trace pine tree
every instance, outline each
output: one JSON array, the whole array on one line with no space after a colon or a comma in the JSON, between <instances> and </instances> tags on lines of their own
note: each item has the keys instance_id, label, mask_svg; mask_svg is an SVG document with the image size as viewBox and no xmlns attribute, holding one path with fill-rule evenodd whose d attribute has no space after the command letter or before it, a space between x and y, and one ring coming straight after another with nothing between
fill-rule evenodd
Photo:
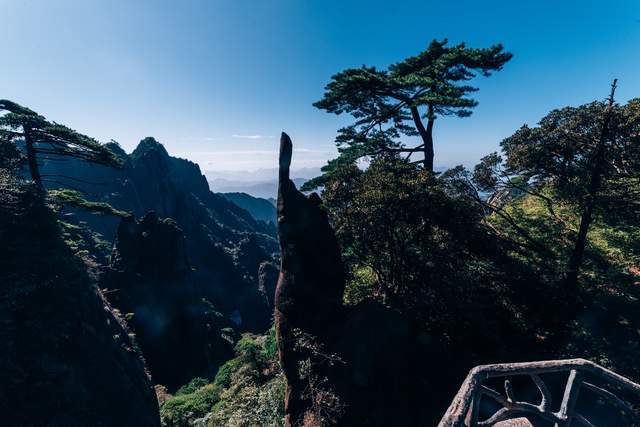
<instances>
[{"instance_id":1,"label":"pine tree","mask_svg":"<svg viewBox=\"0 0 640 427\"><path fill-rule=\"evenodd\" d=\"M478 102L468 95L478 89L466 83L478 75L490 76L492 72L500 70L512 57L500 44L487 48L469 48L463 43L449 47L446 39L441 41L433 40L425 51L382 70L366 66L345 70L333 76L331 82L326 86L324 97L313 106L337 114L347 113L354 117L355 123L339 130L336 140L341 157L325 167L324 171L329 172L339 164L352 162L362 156L374 156L386 153L406 153L408 158L416 152L422 152L424 156L423 164L426 170L433 171L433 130L436 118L442 116L468 117ZM422 144L408 148L398 139L402 136L420 136ZM317 179L311 184L322 184Z\"/></svg>"}]
</instances>

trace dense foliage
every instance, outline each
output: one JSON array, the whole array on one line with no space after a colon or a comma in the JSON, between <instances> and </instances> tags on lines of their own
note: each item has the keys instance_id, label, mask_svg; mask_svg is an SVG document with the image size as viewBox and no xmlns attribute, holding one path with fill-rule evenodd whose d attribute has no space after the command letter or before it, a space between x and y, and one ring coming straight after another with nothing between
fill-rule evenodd
<instances>
[{"instance_id":1,"label":"dense foliage","mask_svg":"<svg viewBox=\"0 0 640 427\"><path fill-rule=\"evenodd\" d=\"M590 228L593 221L599 218L610 224L633 223L637 221L639 196L638 185L640 174L640 102L636 98L623 105L616 105L613 101L615 82L608 103L595 102L577 107L568 107L552 111L534 128L524 126L501 143L506 161L496 154L489 155L476 167L475 176L478 187L485 191L517 190L543 200L552 216L556 216L555 207L558 203L570 203L581 220L577 226L572 250L568 257L564 281L569 293L576 287Z\"/></svg>"},{"instance_id":2,"label":"dense foliage","mask_svg":"<svg viewBox=\"0 0 640 427\"><path fill-rule=\"evenodd\" d=\"M623 105L601 102L554 110L535 127L525 126L502 142L503 153L487 155L471 172L460 166L436 176L394 154L376 157L363 169L353 164L339 165L326 181L322 196L339 238L350 277L346 303L353 304L373 298L422 322L424 329L443 337L451 352L463 346L468 353L448 362L472 365L488 361L570 357L587 357L637 378L638 370L632 361L639 344L638 336L632 332L640 323L632 304L638 297L639 258L639 159L640 112L637 99ZM585 240L575 287L566 287L585 220L585 212L590 202L594 208L586 223ZM634 356L618 350L628 344Z\"/></svg>"},{"instance_id":3,"label":"dense foliage","mask_svg":"<svg viewBox=\"0 0 640 427\"><path fill-rule=\"evenodd\" d=\"M524 328L535 328L538 321L525 322L526 307L521 292L533 295L540 285L527 264L508 256L512 243L499 238L485 222L483 207L471 202L467 194L455 192L451 176L437 178L419 167L394 157L381 157L373 161L365 171L354 166L339 168L325 187L323 197L342 247L350 278L346 298L348 304L356 304L368 299L374 299L418 319L430 333L461 345L486 338L500 346L500 336ZM477 318L483 318L484 324L478 325ZM531 283L531 289L523 288L525 283ZM483 350L470 347L470 352Z\"/></svg>"},{"instance_id":4,"label":"dense foliage","mask_svg":"<svg viewBox=\"0 0 640 427\"><path fill-rule=\"evenodd\" d=\"M275 332L272 328L268 333L262 336L244 334L235 344L236 357L228 361L220 367L217 374L211 383L201 378L196 378L178 390L174 396L166 396L161 406L161 416L164 425L173 427L188 426L196 419L201 419L202 425L213 426L223 425L234 426L259 425L270 426L282 425L285 382L276 358Z\"/></svg>"}]
</instances>

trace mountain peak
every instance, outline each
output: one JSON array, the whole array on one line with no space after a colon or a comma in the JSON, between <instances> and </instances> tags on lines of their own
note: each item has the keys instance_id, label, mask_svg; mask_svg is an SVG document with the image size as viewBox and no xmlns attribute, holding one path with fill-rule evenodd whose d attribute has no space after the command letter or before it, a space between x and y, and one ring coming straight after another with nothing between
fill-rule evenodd
<instances>
[{"instance_id":1,"label":"mountain peak","mask_svg":"<svg viewBox=\"0 0 640 427\"><path fill-rule=\"evenodd\" d=\"M124 149L120 146L118 142L111 140L111 141L105 144L105 147L112 151L119 159L124 160L128 157Z\"/></svg>"},{"instance_id":2,"label":"mountain peak","mask_svg":"<svg viewBox=\"0 0 640 427\"><path fill-rule=\"evenodd\" d=\"M136 148L131 155L135 159L142 157L146 153L152 151L156 151L160 153L164 158L164 156L169 157L168 153L162 144L158 142L155 138L151 137L146 137L141 140Z\"/></svg>"}]
</instances>

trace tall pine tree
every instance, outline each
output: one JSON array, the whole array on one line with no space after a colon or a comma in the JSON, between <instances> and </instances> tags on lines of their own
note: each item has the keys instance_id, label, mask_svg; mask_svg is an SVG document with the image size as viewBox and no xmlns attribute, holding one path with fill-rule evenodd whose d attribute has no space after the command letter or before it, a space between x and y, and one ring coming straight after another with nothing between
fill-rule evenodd
<instances>
[{"instance_id":1,"label":"tall pine tree","mask_svg":"<svg viewBox=\"0 0 640 427\"><path fill-rule=\"evenodd\" d=\"M339 149L340 157L325 167L323 172L329 172L340 163L349 163L365 156L374 156L386 153L406 153L408 157L417 152L422 152L424 168L433 172L434 149L433 144L433 130L436 118L442 116L468 117L478 102L468 95L478 90L467 82L478 75L490 76L492 72L500 70L512 57L500 44L487 48L469 48L463 43L450 47L446 39L441 41L433 40L425 51L382 70L366 66L345 70L333 76L331 82L326 86L324 97L313 106L337 114L348 113L355 119L354 123L340 130L336 139ZM403 136L420 136L422 144L408 148L399 138ZM315 180L306 187L322 184L322 180Z\"/></svg>"}]
</instances>

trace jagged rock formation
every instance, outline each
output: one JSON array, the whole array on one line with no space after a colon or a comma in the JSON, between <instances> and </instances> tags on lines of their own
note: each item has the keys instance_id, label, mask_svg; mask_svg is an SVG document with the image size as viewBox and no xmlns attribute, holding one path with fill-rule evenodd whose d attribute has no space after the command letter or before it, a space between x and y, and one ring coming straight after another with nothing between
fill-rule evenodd
<instances>
[{"instance_id":1,"label":"jagged rock formation","mask_svg":"<svg viewBox=\"0 0 640 427\"><path fill-rule=\"evenodd\" d=\"M298 345L303 335L322 348L321 352L328 355L336 353L336 349L327 347L336 342L334 335L337 327L343 320L342 299L345 283L338 245L325 213L320 209L320 198L314 193L308 198L298 191L289 177L289 170L292 154L292 144L288 136L282 133L280 149L280 165L278 195L278 231L280 240L281 258L280 274L275 297L275 321L278 340L280 362L287 379L285 409L286 417L285 426L302 424L305 417L312 413L313 397L305 395L308 389L307 378L299 372L301 364L313 356ZM328 364L319 364L318 376L329 377L332 384L336 383L336 377L331 370L327 370Z\"/></svg>"},{"instance_id":2,"label":"jagged rock formation","mask_svg":"<svg viewBox=\"0 0 640 427\"><path fill-rule=\"evenodd\" d=\"M173 387L189 381L196 375L206 376L216 371L216 363L233 354L219 342L219 328L211 326L214 332L202 330L204 324L219 324L222 320L205 320L204 312L218 312L235 322L233 326L242 331L263 332L270 328L272 311L258 288L258 269L261 262L270 261L277 247L274 225L255 220L250 214L225 198L210 191L206 180L197 165L187 160L171 157L162 145L153 138L145 138L129 156L115 143L107 144L123 161L124 167L119 170L77 161L44 163L43 173L81 178L84 182L58 180L82 191L87 199L109 203L117 209L131 212L137 218L145 217L140 223L111 217L99 216L73 209L66 209L65 221L86 224L87 228L100 233L117 247L111 256L94 254L100 263L110 264L100 286L109 289L108 298L124 313L136 313L132 321L149 361L154 380ZM167 316L170 320L146 321L152 315ZM216 310L202 307L202 298L212 303ZM172 326L159 332L157 326L166 322ZM172 223L157 218L172 218ZM145 216L150 211L156 212L154 216Z\"/></svg>"},{"instance_id":3,"label":"jagged rock formation","mask_svg":"<svg viewBox=\"0 0 640 427\"><path fill-rule=\"evenodd\" d=\"M40 195L33 189L8 177L0 171L0 288L0 409L3 425L20 426L85 426L90 425L159 426L158 404L141 356L122 321L113 312L80 259L72 254L62 240L55 216L46 208Z\"/></svg>"},{"instance_id":4,"label":"jagged rock formation","mask_svg":"<svg viewBox=\"0 0 640 427\"><path fill-rule=\"evenodd\" d=\"M151 211L138 222L131 218L124 219L119 227L117 242L112 255L111 265L104 271L101 282L102 286L109 289L109 296L114 305L128 316L142 350L146 358L155 383L162 384L172 390L196 377L212 377L220 364L233 356L233 345L223 337L222 329L231 326L229 321L217 312L212 304L204 299L204 293L192 276L187 253L184 235L171 219L161 220Z\"/></svg>"},{"instance_id":5,"label":"jagged rock formation","mask_svg":"<svg viewBox=\"0 0 640 427\"><path fill-rule=\"evenodd\" d=\"M217 243L241 240L246 232L274 235L275 229L260 221L256 221L248 212L221 196L210 191L206 179L196 164L188 160L170 156L162 145L153 138L149 137L142 140L134 151L128 156L117 143L106 144L123 162L123 169L115 169L80 161L58 162L43 162L42 173L57 175L56 181L81 190L89 200L108 202L117 209L130 212L137 218L152 210L159 216L173 218L187 234L201 231L201 223ZM94 230L101 232L107 239L113 241L118 223L117 219L107 219L79 213L75 213L82 219L88 222ZM80 177L83 182L73 181L63 177ZM275 247L275 239L271 244Z\"/></svg>"},{"instance_id":6,"label":"jagged rock formation","mask_svg":"<svg viewBox=\"0 0 640 427\"><path fill-rule=\"evenodd\" d=\"M285 425L424 425L425 385L429 379L424 367L427 340L421 339L412 323L399 314L373 303L347 308L342 304L345 280L339 247L319 197L315 194L306 197L296 189L289 177L292 147L289 137L283 132L280 149L280 180L278 194L278 228L281 252L281 266L275 299L275 319L280 361L287 380L285 403Z\"/></svg>"},{"instance_id":7,"label":"jagged rock formation","mask_svg":"<svg viewBox=\"0 0 640 427\"><path fill-rule=\"evenodd\" d=\"M260 264L258 272L258 288L266 302L272 313L274 309L275 294L279 273L279 269L271 263L265 261Z\"/></svg>"}]
</instances>

